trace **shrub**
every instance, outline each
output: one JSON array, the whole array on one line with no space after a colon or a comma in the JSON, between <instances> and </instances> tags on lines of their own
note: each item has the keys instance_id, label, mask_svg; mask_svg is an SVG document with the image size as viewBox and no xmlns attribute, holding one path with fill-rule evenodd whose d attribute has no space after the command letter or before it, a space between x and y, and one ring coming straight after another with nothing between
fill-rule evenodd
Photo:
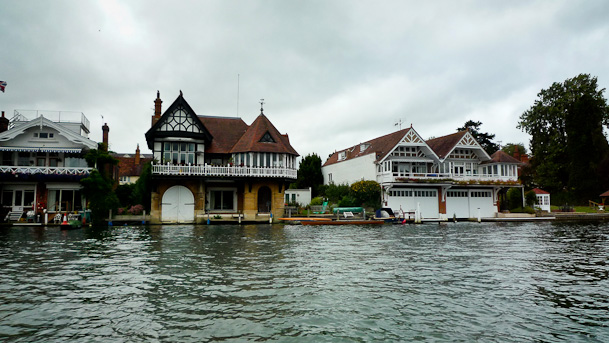
<instances>
[{"instance_id":1,"label":"shrub","mask_svg":"<svg viewBox=\"0 0 609 343\"><path fill-rule=\"evenodd\" d=\"M342 198L350 193L350 189L349 185L345 184L341 184L337 185L333 183L328 184L330 185L325 186L324 193L323 193L331 202L335 203L339 202Z\"/></svg>"},{"instance_id":2,"label":"shrub","mask_svg":"<svg viewBox=\"0 0 609 343\"><path fill-rule=\"evenodd\" d=\"M525 193L525 198L526 206L530 207L534 207L534 205L538 203L537 198L537 196L533 190L529 190L529 191Z\"/></svg>"},{"instance_id":3,"label":"shrub","mask_svg":"<svg viewBox=\"0 0 609 343\"><path fill-rule=\"evenodd\" d=\"M339 207L351 207L358 206L357 204L357 200L353 197L349 195L345 195L347 196L342 197L338 204Z\"/></svg>"},{"instance_id":4,"label":"shrub","mask_svg":"<svg viewBox=\"0 0 609 343\"><path fill-rule=\"evenodd\" d=\"M143 213L144 207L140 204L132 206L131 207L128 211L131 215L138 215Z\"/></svg>"},{"instance_id":5,"label":"shrub","mask_svg":"<svg viewBox=\"0 0 609 343\"><path fill-rule=\"evenodd\" d=\"M379 208L381 204L381 188L379 184L375 181L360 181L351 185L351 191L350 195L355 199L358 205L366 206L375 208Z\"/></svg>"},{"instance_id":6,"label":"shrub","mask_svg":"<svg viewBox=\"0 0 609 343\"><path fill-rule=\"evenodd\" d=\"M323 205L323 197L319 196L321 197L316 197L312 199L310 205L312 206L319 205Z\"/></svg>"},{"instance_id":7,"label":"shrub","mask_svg":"<svg viewBox=\"0 0 609 343\"><path fill-rule=\"evenodd\" d=\"M507 192L507 196L508 208L512 211L518 208L522 208L523 204L522 203L522 196L521 189L519 188L510 188Z\"/></svg>"}]
</instances>

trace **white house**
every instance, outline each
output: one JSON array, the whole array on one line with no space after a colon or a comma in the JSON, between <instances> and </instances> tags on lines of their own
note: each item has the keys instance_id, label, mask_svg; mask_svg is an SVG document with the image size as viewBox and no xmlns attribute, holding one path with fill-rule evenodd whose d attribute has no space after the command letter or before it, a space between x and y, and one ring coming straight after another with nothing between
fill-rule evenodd
<instances>
[{"instance_id":1,"label":"white house","mask_svg":"<svg viewBox=\"0 0 609 343\"><path fill-rule=\"evenodd\" d=\"M3 217L9 212L24 214L28 212L43 216L43 210L47 210L50 216L60 213L79 211L85 209L85 200L81 193L80 179L88 176L91 170L84 159L84 153L89 149L96 149L98 144L88 138L89 122L83 114L70 112L48 112L44 113L17 111L10 121L6 118L3 111L0 120L0 200L2 204ZM53 117L52 121L46 116Z\"/></svg>"},{"instance_id":2,"label":"white house","mask_svg":"<svg viewBox=\"0 0 609 343\"><path fill-rule=\"evenodd\" d=\"M361 180L375 180L382 186L383 205L391 208L396 212L413 212L418 208L423 218L474 218L480 215L484 217L494 217L498 211L500 197L511 187L519 187L517 168L520 162L501 151L489 156L468 131L463 131L426 141L412 127L370 140L336 152L329 157L322 167L324 183L349 184Z\"/></svg>"},{"instance_id":3,"label":"white house","mask_svg":"<svg viewBox=\"0 0 609 343\"><path fill-rule=\"evenodd\" d=\"M297 203L301 206L306 206L311 203L312 195L312 191L310 186L308 189L285 189L285 204L293 204Z\"/></svg>"}]
</instances>

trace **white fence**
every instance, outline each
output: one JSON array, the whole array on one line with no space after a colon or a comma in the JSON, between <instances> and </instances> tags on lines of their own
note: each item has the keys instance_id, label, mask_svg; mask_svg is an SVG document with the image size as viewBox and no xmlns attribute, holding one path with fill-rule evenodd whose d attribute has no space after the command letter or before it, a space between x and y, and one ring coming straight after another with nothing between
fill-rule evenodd
<instances>
[{"instance_id":1,"label":"white fence","mask_svg":"<svg viewBox=\"0 0 609 343\"><path fill-rule=\"evenodd\" d=\"M518 176L506 176L487 174L464 175L460 174L442 173L400 173L386 172L377 174L377 182L381 183L390 182L398 182L405 179L420 180L436 180L449 179L455 181L499 181L503 182L508 181L518 181Z\"/></svg>"},{"instance_id":2,"label":"white fence","mask_svg":"<svg viewBox=\"0 0 609 343\"><path fill-rule=\"evenodd\" d=\"M24 166L0 166L0 173L25 174L38 174L61 175L88 175L94 168L82 167L46 167Z\"/></svg>"},{"instance_id":3,"label":"white fence","mask_svg":"<svg viewBox=\"0 0 609 343\"><path fill-rule=\"evenodd\" d=\"M219 176L242 177L280 177L296 179L297 177L297 170L281 167L252 167L230 166L193 165L174 165L169 164L165 165L152 165L152 175L173 175L196 176Z\"/></svg>"}]
</instances>

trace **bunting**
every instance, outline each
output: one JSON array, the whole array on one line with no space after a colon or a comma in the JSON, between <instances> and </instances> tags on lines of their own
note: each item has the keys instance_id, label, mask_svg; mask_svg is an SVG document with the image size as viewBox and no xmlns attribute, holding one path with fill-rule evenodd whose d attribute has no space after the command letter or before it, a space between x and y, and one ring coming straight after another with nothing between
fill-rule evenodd
<instances>
[{"instance_id":1,"label":"bunting","mask_svg":"<svg viewBox=\"0 0 609 343\"><path fill-rule=\"evenodd\" d=\"M4 94L5 90L6 86L7 86L7 82L5 81L0 81L0 92L1 90Z\"/></svg>"}]
</instances>

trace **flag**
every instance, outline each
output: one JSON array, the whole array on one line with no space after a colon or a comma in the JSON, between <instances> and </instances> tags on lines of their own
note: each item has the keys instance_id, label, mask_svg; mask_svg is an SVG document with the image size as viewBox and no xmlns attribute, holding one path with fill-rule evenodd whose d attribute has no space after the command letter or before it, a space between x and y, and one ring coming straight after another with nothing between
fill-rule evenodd
<instances>
[{"instance_id":1,"label":"flag","mask_svg":"<svg viewBox=\"0 0 609 343\"><path fill-rule=\"evenodd\" d=\"M5 90L6 85L7 87L7 82L5 81L0 81L0 89L4 94Z\"/></svg>"}]
</instances>

